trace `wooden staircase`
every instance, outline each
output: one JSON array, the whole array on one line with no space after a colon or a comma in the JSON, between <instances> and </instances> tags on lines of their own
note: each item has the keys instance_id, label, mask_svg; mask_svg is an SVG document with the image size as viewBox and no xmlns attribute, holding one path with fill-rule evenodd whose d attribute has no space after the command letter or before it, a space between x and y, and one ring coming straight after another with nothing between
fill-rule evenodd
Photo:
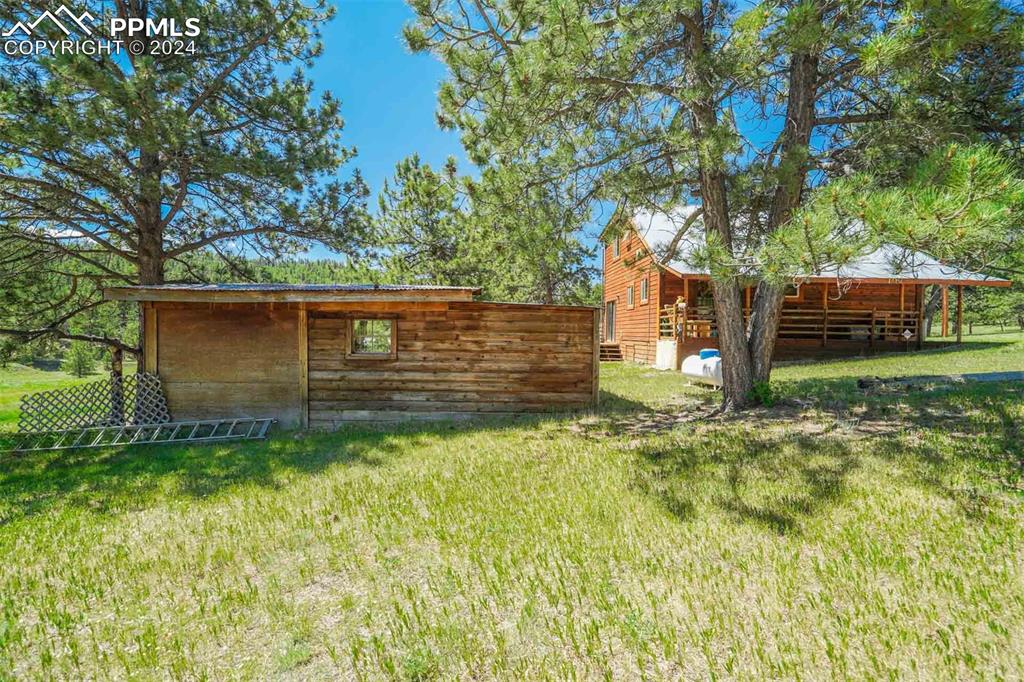
<instances>
[{"instance_id":1,"label":"wooden staircase","mask_svg":"<svg viewBox=\"0 0 1024 682\"><path fill-rule=\"evenodd\" d=\"M603 362L621 362L623 358L619 344L614 342L602 342L600 345L599 356L599 360Z\"/></svg>"}]
</instances>

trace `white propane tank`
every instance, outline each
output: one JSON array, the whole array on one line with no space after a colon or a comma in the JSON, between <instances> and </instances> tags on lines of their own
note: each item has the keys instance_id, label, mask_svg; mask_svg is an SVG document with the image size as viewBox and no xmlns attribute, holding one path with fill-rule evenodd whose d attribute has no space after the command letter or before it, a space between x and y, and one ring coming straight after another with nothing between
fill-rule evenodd
<instances>
[{"instance_id":1,"label":"white propane tank","mask_svg":"<svg viewBox=\"0 0 1024 682\"><path fill-rule=\"evenodd\" d=\"M709 355L713 352L713 356L703 358L699 355L690 355L683 360L681 370L683 375L695 381L720 387L722 386L721 358L716 349L704 349L701 354Z\"/></svg>"}]
</instances>

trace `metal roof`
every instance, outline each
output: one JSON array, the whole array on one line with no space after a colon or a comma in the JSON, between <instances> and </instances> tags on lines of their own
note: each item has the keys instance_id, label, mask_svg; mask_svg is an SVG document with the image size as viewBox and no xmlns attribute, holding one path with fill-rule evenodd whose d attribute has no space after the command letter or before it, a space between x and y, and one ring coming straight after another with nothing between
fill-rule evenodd
<instances>
[{"instance_id":1,"label":"metal roof","mask_svg":"<svg viewBox=\"0 0 1024 682\"><path fill-rule=\"evenodd\" d=\"M988 286L1009 286L1011 281L946 265L925 253L902 248L892 244L885 244L873 251L863 254L838 268L833 265L824 267L819 271L801 276L810 279L891 280L915 280L933 283L957 283ZM697 206L683 206L666 213L640 211L633 216L633 225L656 259L668 252L671 243L689 215L696 210ZM702 231L684 235L676 246L674 257L663 265L679 274L709 276L708 270L697 263L694 254L704 242Z\"/></svg>"},{"instance_id":2,"label":"metal roof","mask_svg":"<svg viewBox=\"0 0 1024 682\"><path fill-rule=\"evenodd\" d=\"M159 301L272 302L276 301L297 302L313 301L402 300L470 300L482 290L477 287L470 287L414 284L305 284L217 283L213 284L173 284L112 287L104 290L104 298L109 300L144 301Z\"/></svg>"},{"instance_id":3,"label":"metal roof","mask_svg":"<svg viewBox=\"0 0 1024 682\"><path fill-rule=\"evenodd\" d=\"M480 287L447 286L443 285L402 284L317 284L265 283L221 283L199 284L176 283L157 285L140 285L115 288L124 289L175 290L182 291L336 291L340 292L353 291L357 292L368 291L444 291L448 290L480 292Z\"/></svg>"}]
</instances>

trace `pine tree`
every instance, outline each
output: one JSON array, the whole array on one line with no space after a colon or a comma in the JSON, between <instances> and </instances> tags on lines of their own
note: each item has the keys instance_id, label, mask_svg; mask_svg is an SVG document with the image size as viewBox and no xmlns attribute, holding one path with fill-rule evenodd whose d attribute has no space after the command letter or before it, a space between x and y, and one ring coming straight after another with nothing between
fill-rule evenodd
<instances>
[{"instance_id":1,"label":"pine tree","mask_svg":"<svg viewBox=\"0 0 1024 682\"><path fill-rule=\"evenodd\" d=\"M881 216L886 197L881 189L907 181L908 169L923 163L919 157L899 165L886 164L884 140L867 132L900 124L905 141L927 140L926 154L951 136L947 121L920 116L940 76L951 83L968 76L965 55L997 45L1007 61L991 60L980 68L994 79L1008 73L1019 79L1022 32L1021 13L994 0L966 0L961 3L837 1L725 3L715 0L644 0L629 2L594 0L413 0L418 19L405 32L412 49L432 51L446 63L451 74L440 93L440 120L458 129L473 161L528 159L537 183L573 184L581 201L605 200L668 211L682 204L699 203L699 217L684 227L704 232L723 364L725 409L750 403L754 385L768 382L786 280L801 273L794 264L818 261L816 241L796 238L806 226L816 237L827 236L831 254L849 258L856 249L869 247L862 220L855 230L851 220L796 220L805 199L816 195L820 207L829 203L827 194L813 192L855 172L869 176L850 183L877 198L874 217ZM749 323L745 325L740 291L751 276L758 280ZM919 239L903 224L883 226L883 234L908 236L912 247ZM951 232L943 227L932 232L945 238Z\"/></svg>"},{"instance_id":2,"label":"pine tree","mask_svg":"<svg viewBox=\"0 0 1024 682\"><path fill-rule=\"evenodd\" d=\"M316 102L302 68L320 55L319 28L334 12L324 1L266 3L256 0L216 3L131 0L117 3L85 2L75 6L105 20L94 26L93 38L111 38L104 10L109 6L120 18L197 18L201 29L194 54L157 54L154 39L143 40L141 54L0 55L0 289L12 293L0 303L0 331L26 339L50 336L93 341L135 352L136 340L75 331L77 316L99 307L102 287L121 284L156 284L199 279L193 264L203 254L214 254L238 278L245 276L246 255L285 256L319 242L350 253L359 247L366 189L358 173L340 181L337 172L355 153L341 144L339 103L328 94ZM36 10L31 4L1 1L0 18L6 26ZM50 21L35 28L35 39L65 38Z\"/></svg>"}]
</instances>

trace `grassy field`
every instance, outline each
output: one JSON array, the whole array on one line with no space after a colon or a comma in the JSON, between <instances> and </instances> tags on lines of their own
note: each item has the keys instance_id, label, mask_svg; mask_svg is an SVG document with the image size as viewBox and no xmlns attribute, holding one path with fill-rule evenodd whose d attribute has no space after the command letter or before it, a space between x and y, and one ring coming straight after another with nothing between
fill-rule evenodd
<instances>
[{"instance_id":1,"label":"grassy field","mask_svg":"<svg viewBox=\"0 0 1024 682\"><path fill-rule=\"evenodd\" d=\"M79 379L60 371L45 372L19 365L13 365L7 369L0 369L0 431L17 424L19 399L23 394L27 393L50 390L83 382L98 378L99 375Z\"/></svg>"},{"instance_id":2,"label":"grassy field","mask_svg":"<svg viewBox=\"0 0 1024 682\"><path fill-rule=\"evenodd\" d=\"M85 383L101 379L105 374L99 372L80 378L75 377L62 371L45 372L21 365L12 365L6 369L0 369L0 432L11 430L17 426L19 401L23 394L51 390L81 383ZM135 363L126 363L124 372L135 372Z\"/></svg>"},{"instance_id":3,"label":"grassy field","mask_svg":"<svg viewBox=\"0 0 1024 682\"><path fill-rule=\"evenodd\" d=\"M535 678L539 677L680 678L1013 678L1024 668L1024 497L1022 490L1024 385L973 385L900 394L863 395L855 386L856 377L1024 369L1024 338L992 334L963 350L782 367L777 372L778 405L736 418L691 419L714 403L714 393L687 386L678 376L619 364L602 367L603 407L597 414L380 429L354 428L330 435L281 434L269 443L0 457L0 678ZM17 390L0 374L0 393Z\"/></svg>"}]
</instances>

